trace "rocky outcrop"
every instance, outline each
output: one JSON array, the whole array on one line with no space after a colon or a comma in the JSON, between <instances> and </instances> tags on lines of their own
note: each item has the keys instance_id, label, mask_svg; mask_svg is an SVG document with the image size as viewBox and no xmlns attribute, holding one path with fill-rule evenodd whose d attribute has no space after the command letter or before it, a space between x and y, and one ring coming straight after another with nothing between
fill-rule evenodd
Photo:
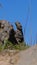
<instances>
[{"instance_id":1,"label":"rocky outcrop","mask_svg":"<svg viewBox=\"0 0 37 65\"><path fill-rule=\"evenodd\" d=\"M23 37L23 33L21 24L19 22L15 22L15 24L17 28L15 36L18 43L24 41Z\"/></svg>"},{"instance_id":2,"label":"rocky outcrop","mask_svg":"<svg viewBox=\"0 0 37 65\"><path fill-rule=\"evenodd\" d=\"M24 41L23 36L22 27L20 23L19 22L15 22L15 23L17 30L15 31L13 27L14 26L9 23L9 22L4 20L0 20L0 43L4 43L4 40L9 40L10 41L14 44L18 44L19 42L23 42Z\"/></svg>"}]
</instances>

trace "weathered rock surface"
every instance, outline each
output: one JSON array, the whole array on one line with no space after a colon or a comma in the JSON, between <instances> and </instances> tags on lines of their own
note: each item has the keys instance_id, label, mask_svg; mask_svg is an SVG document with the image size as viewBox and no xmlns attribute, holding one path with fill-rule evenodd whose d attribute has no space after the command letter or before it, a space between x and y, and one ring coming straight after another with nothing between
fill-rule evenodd
<instances>
[{"instance_id":1,"label":"weathered rock surface","mask_svg":"<svg viewBox=\"0 0 37 65\"><path fill-rule=\"evenodd\" d=\"M9 40L10 41L14 44L16 44L23 41L23 36L22 27L20 23L18 22L15 23L15 24L17 28L17 30L15 31L12 24L11 26L9 22L4 20L0 20L0 43L4 43L4 40Z\"/></svg>"},{"instance_id":2,"label":"weathered rock surface","mask_svg":"<svg viewBox=\"0 0 37 65\"><path fill-rule=\"evenodd\" d=\"M18 43L24 41L23 34L22 27L20 23L19 22L15 22L15 24L17 28L15 36Z\"/></svg>"},{"instance_id":3,"label":"weathered rock surface","mask_svg":"<svg viewBox=\"0 0 37 65\"><path fill-rule=\"evenodd\" d=\"M3 43L5 39L8 39L9 37L9 32L11 28L10 24L4 20L1 20L0 23L0 42L2 42Z\"/></svg>"}]
</instances>

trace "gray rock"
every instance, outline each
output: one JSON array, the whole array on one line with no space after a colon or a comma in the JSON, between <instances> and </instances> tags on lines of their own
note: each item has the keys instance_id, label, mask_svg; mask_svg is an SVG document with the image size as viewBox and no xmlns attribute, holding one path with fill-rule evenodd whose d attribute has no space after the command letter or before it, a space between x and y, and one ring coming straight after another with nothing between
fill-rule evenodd
<instances>
[{"instance_id":1,"label":"gray rock","mask_svg":"<svg viewBox=\"0 0 37 65\"><path fill-rule=\"evenodd\" d=\"M15 24L18 30L21 30L22 28L21 24L19 23L21 22L15 22Z\"/></svg>"},{"instance_id":2,"label":"gray rock","mask_svg":"<svg viewBox=\"0 0 37 65\"><path fill-rule=\"evenodd\" d=\"M21 24L19 22L15 22L15 24L17 28L15 36L18 42L23 42L24 41L23 37L23 33Z\"/></svg>"},{"instance_id":3,"label":"gray rock","mask_svg":"<svg viewBox=\"0 0 37 65\"><path fill-rule=\"evenodd\" d=\"M0 41L3 42L5 41L3 40L8 40L12 42L13 44L17 44L18 42L22 42L23 40L23 36L22 27L20 23L19 22L15 22L15 24L17 28L16 32L13 27L13 25L11 25L8 21L2 20L0 20Z\"/></svg>"}]
</instances>

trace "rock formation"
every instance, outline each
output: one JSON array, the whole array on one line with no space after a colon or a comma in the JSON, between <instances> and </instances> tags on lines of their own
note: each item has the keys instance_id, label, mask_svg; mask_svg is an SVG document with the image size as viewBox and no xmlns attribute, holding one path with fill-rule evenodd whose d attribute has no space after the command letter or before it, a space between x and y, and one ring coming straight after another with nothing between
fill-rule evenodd
<instances>
[{"instance_id":1,"label":"rock formation","mask_svg":"<svg viewBox=\"0 0 37 65\"><path fill-rule=\"evenodd\" d=\"M23 33L21 24L19 22L15 22L15 24L17 28L15 36L18 43L24 41L23 37Z\"/></svg>"},{"instance_id":2,"label":"rock formation","mask_svg":"<svg viewBox=\"0 0 37 65\"><path fill-rule=\"evenodd\" d=\"M22 27L20 23L19 22L15 22L15 24L17 28L16 32L13 27L13 25L12 25L8 22L4 20L0 20L0 43L4 43L4 40L8 40L12 42L14 44L18 44L19 42L23 42L24 41L23 36Z\"/></svg>"}]
</instances>

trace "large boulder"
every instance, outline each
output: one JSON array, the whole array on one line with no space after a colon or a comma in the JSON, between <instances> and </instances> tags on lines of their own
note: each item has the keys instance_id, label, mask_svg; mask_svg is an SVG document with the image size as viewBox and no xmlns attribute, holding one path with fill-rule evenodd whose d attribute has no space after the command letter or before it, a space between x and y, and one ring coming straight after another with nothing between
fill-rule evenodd
<instances>
[{"instance_id":1,"label":"large boulder","mask_svg":"<svg viewBox=\"0 0 37 65\"><path fill-rule=\"evenodd\" d=\"M0 43L4 43L5 40L9 40L10 41L14 44L18 44L18 43L23 41L23 36L22 27L20 23L19 22L15 22L15 23L17 30L15 31L13 27L13 25L11 25L8 21L2 20L0 20Z\"/></svg>"}]
</instances>

